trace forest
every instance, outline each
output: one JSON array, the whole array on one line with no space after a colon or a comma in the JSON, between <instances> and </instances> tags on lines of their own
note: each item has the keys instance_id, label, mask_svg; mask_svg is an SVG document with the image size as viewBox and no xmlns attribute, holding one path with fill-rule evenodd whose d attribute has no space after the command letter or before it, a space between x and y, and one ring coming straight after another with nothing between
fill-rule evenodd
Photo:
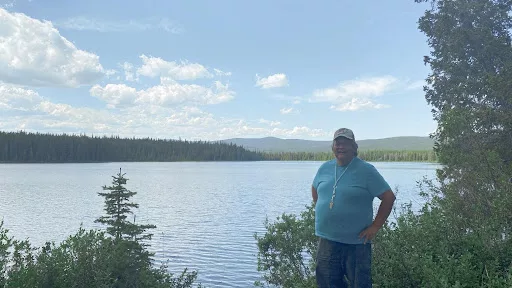
<instances>
[{"instance_id":1,"label":"forest","mask_svg":"<svg viewBox=\"0 0 512 288\"><path fill-rule=\"evenodd\" d=\"M426 103L430 105L437 128L433 135L435 140L434 151L440 165L435 178L418 181L418 188L424 204L418 209L413 209L412 203L396 203L387 223L380 227L373 242L371 271L374 287L404 288L431 287L512 288L512 188L512 93L512 1L414 0L419 3L427 4L425 12L418 20L418 28L426 37L431 52L424 56L424 64L431 68L423 87ZM315 273L318 239L315 235L315 206L313 202L299 214L283 214L275 219L266 221L266 232L254 236L258 243L258 270L264 273L264 279L256 284L261 287L304 288L316 287Z\"/></svg>"},{"instance_id":2,"label":"forest","mask_svg":"<svg viewBox=\"0 0 512 288\"><path fill-rule=\"evenodd\" d=\"M32 162L41 163L102 162L149 161L245 161L262 160L261 155L232 144L212 143L201 141L173 140L166 140L146 138L142 139L124 139L117 136L105 137L78 135L69 135L63 134L59 135L21 132L0 132L0 162L23 163Z\"/></svg>"},{"instance_id":3,"label":"forest","mask_svg":"<svg viewBox=\"0 0 512 288\"><path fill-rule=\"evenodd\" d=\"M426 162L433 163L437 162L437 157L434 151L422 150L417 151L401 150L360 150L358 153L358 157L364 160L372 162ZM262 157L266 160L293 161L325 161L333 159L333 154L328 152L277 152L273 153L269 152L264 152Z\"/></svg>"},{"instance_id":4,"label":"forest","mask_svg":"<svg viewBox=\"0 0 512 288\"><path fill-rule=\"evenodd\" d=\"M327 152L265 152L251 151L237 145L218 142L175 140L167 140L147 138L121 138L117 136L104 137L80 135L29 133L22 131L16 132L0 132L0 163L75 163L98 162L124 162L131 161L136 162L159 161L163 162L180 161L326 161L332 159L332 154ZM368 150L360 150L359 155L363 160L394 162L400 161L427 162L437 162L435 151Z\"/></svg>"}]
</instances>

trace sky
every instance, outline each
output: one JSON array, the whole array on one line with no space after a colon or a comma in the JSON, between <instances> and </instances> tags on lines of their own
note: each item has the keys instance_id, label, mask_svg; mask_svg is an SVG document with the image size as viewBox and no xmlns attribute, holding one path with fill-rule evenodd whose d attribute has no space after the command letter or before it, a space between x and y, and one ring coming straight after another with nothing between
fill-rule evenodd
<instances>
[{"instance_id":1,"label":"sky","mask_svg":"<svg viewBox=\"0 0 512 288\"><path fill-rule=\"evenodd\" d=\"M244 138L275 137L291 139L330 140L335 130L341 127L353 129L356 140L403 136L427 136L437 128L422 89L429 72L422 56L430 54L426 36L418 28L417 22L427 7L412 0L370 1L325 0L321 1L283 0L240 1L236 0L129 1L0 0L0 131L17 131L120 136L204 140L217 140L239 137Z\"/></svg>"}]
</instances>

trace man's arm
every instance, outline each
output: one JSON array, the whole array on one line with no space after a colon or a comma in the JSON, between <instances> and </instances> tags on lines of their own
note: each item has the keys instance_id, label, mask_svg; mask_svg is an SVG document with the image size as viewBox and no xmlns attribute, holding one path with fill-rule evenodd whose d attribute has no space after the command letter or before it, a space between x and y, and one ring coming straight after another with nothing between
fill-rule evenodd
<instances>
[{"instance_id":1,"label":"man's arm","mask_svg":"<svg viewBox=\"0 0 512 288\"><path fill-rule=\"evenodd\" d=\"M317 191L316 191L315 187L312 186L312 198L314 203L316 204L318 197Z\"/></svg>"},{"instance_id":2,"label":"man's arm","mask_svg":"<svg viewBox=\"0 0 512 288\"><path fill-rule=\"evenodd\" d=\"M383 226L391 212L396 198L394 194L391 190L386 191L377 197L381 200L381 202L377 214L373 223L373 225L374 225L380 229Z\"/></svg>"},{"instance_id":3,"label":"man's arm","mask_svg":"<svg viewBox=\"0 0 512 288\"><path fill-rule=\"evenodd\" d=\"M378 212L371 226L367 228L360 233L359 237L365 239L364 243L373 239L378 231L385 223L392 210L393 205L396 198L394 194L391 190L388 190L378 196L381 201Z\"/></svg>"}]
</instances>

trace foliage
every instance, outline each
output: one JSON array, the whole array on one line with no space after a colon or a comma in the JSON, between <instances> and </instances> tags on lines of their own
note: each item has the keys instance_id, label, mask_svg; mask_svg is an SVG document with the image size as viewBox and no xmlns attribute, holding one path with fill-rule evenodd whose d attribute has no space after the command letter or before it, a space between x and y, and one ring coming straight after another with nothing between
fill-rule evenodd
<instances>
[{"instance_id":1,"label":"foliage","mask_svg":"<svg viewBox=\"0 0 512 288\"><path fill-rule=\"evenodd\" d=\"M259 281L255 283L256 286L263 287L268 284L286 288L308 288L317 286L314 280L315 262L315 258L311 256L316 254L317 239L314 234L314 205L306 206L306 211L301 213L300 217L290 214L284 214L273 223L266 220L265 225L267 232L261 237L255 234L259 251L258 256L258 271L264 272L263 278L265 282Z\"/></svg>"},{"instance_id":2,"label":"foliage","mask_svg":"<svg viewBox=\"0 0 512 288\"><path fill-rule=\"evenodd\" d=\"M436 150L444 167L437 172L441 185L433 207L439 210L455 238L465 241L462 247L469 248L467 258L479 259L480 263L468 268L468 273L475 273L481 278L479 282L470 282L466 277L454 275L448 278L470 286L476 283L487 286L494 281L501 281L510 277L512 247L511 243L512 231L512 187L510 180L512 173L512 112L512 81L512 51L510 30L512 26L512 1L430 1L431 7L419 21L419 29L426 34L432 53L425 60L432 70L425 88L427 102L433 106L433 114L438 123L438 129L433 135L436 140ZM463 253L454 248L449 257L461 258ZM453 244L445 243L450 248Z\"/></svg>"},{"instance_id":3,"label":"foliage","mask_svg":"<svg viewBox=\"0 0 512 288\"><path fill-rule=\"evenodd\" d=\"M145 230L154 227L153 225L138 225L126 221L128 214L132 213L131 208L137 208L137 204L128 201L135 194L124 187L127 180L121 172L114 178L112 187L102 187L111 193L98 193L105 198L107 215L111 216L114 221L109 221L108 216L100 217L99 222L107 225L107 232L92 230L86 231L81 227L76 234L70 236L58 245L54 243L47 243L41 248L33 248L28 241L18 241L8 236L8 230L3 228L3 223L0 223L0 287L10 288L19 287L61 288L68 287L86 288L91 287L117 288L134 287L176 288L203 287L194 284L197 278L197 272L190 272L186 269L178 275L171 274L165 265L154 267L151 260L152 253L147 250L148 245L143 244L143 240L149 239L150 234L145 234Z\"/></svg>"},{"instance_id":4,"label":"foliage","mask_svg":"<svg viewBox=\"0 0 512 288\"><path fill-rule=\"evenodd\" d=\"M24 163L29 162L96 162L111 161L115 162L130 161L255 161L263 160L276 161L324 161L332 158L332 152L260 152L250 151L234 144L216 143L202 141L160 140L147 138L143 139L122 139L118 137L90 137L83 135L60 135L18 132L0 132L0 162ZM388 150L360 149L359 154L361 158L370 161L387 161L392 162L403 161L426 162L437 162L437 156L433 150Z\"/></svg>"},{"instance_id":5,"label":"foliage","mask_svg":"<svg viewBox=\"0 0 512 288\"><path fill-rule=\"evenodd\" d=\"M437 162L437 157L434 151L430 151L390 150L359 150L358 155L361 159L373 162L427 162L432 163ZM332 152L263 152L263 159L265 160L294 161L325 161L333 159L333 155Z\"/></svg>"},{"instance_id":6,"label":"foliage","mask_svg":"<svg viewBox=\"0 0 512 288\"><path fill-rule=\"evenodd\" d=\"M147 229L157 228L153 225L141 225L130 222L127 219L129 214L133 214L132 208L138 208L138 204L127 201L137 193L130 191L124 187L128 179L125 178L121 171L115 176L113 176L112 186L104 186L103 190L111 191L106 193L97 193L105 198L105 211L107 215L99 218L95 221L107 225L107 231L110 235L114 236L116 240L122 240L120 239L139 241L149 239L151 239L152 234L144 234Z\"/></svg>"},{"instance_id":7,"label":"foliage","mask_svg":"<svg viewBox=\"0 0 512 288\"><path fill-rule=\"evenodd\" d=\"M261 160L261 155L232 144L214 143L203 141L171 140L153 139L149 138L139 139L135 138L103 137L80 135L61 135L19 132L0 132L0 162L25 163L29 162L46 163L57 162L61 163L86 162L117 162L132 161L136 162L151 161L240 161Z\"/></svg>"},{"instance_id":8,"label":"foliage","mask_svg":"<svg viewBox=\"0 0 512 288\"><path fill-rule=\"evenodd\" d=\"M332 140L323 141L319 140L289 139L282 139L274 137L266 137L262 138L237 138L222 140L225 143L232 143L240 146L247 147L252 150L264 152L330 152L330 147L332 144ZM434 140L428 137L420 136L400 136L377 139L369 139L357 140L360 150L388 150L409 151L413 150L428 151L432 150L434 144Z\"/></svg>"},{"instance_id":9,"label":"foliage","mask_svg":"<svg viewBox=\"0 0 512 288\"><path fill-rule=\"evenodd\" d=\"M419 21L419 29L427 35L432 52L424 61L433 69L425 88L427 102L432 105L434 118L438 121L438 130L432 135L436 142L435 151L442 166L438 171L437 184L425 179L419 183L426 202L420 212L413 213L409 204L394 209L395 221L385 225L379 232L374 242L372 273L376 287L512 287L512 163L512 81L512 52L510 32L512 25L512 1L489 0L475 1L465 0L445 1L437 0L427 1L416 0L416 2L430 2L430 7ZM294 242L271 249L272 245L259 246L261 256L267 253L292 259L298 255L296 250L289 250L288 246L294 247ZM280 281L277 286L289 288L289 284L279 279L280 273L292 267L279 267L276 263L268 262L267 266L260 266L266 273L277 277L267 279ZM279 234L296 233L297 227L304 227L305 223L303 219ZM301 243L302 239L288 236L292 240ZM313 232L313 227L308 226L309 231L308 238ZM289 278L298 279L297 273ZM272 225L279 226L284 224L279 222ZM273 235L270 228L266 234ZM298 286L304 281L298 280ZM288 255L288 250L295 254Z\"/></svg>"},{"instance_id":10,"label":"foliage","mask_svg":"<svg viewBox=\"0 0 512 288\"><path fill-rule=\"evenodd\" d=\"M373 278L378 287L503 287L511 287L512 281L510 270L510 262L512 254L510 254L511 242L504 246L486 242L486 238L478 233L465 233L455 230L451 222L439 208L424 209L421 214L414 214L410 209L410 205L405 205L397 221L383 227L377 236L374 246L373 265ZM508 266L503 264L509 262ZM504 253L509 255L499 255Z\"/></svg>"}]
</instances>

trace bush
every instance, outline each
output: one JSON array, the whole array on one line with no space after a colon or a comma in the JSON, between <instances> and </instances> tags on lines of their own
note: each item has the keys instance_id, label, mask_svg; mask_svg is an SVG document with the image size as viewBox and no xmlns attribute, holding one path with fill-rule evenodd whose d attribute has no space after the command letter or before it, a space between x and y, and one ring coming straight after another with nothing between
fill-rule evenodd
<instances>
[{"instance_id":1,"label":"bush","mask_svg":"<svg viewBox=\"0 0 512 288\"><path fill-rule=\"evenodd\" d=\"M8 236L8 230L3 227L3 222L0 223L0 287L11 288L23 287L46 288L66 288L71 287L82 288L99 287L97 288L160 287L184 288L193 287L197 277L197 272L190 272L186 269L178 275L169 273L166 266L154 267L151 260L152 253L147 250L148 245L141 241L151 238L144 231L155 226L149 225L139 225L126 221L126 216L131 210L125 207L137 207L136 204L124 205L135 192L131 192L125 189L126 180L120 172L114 179L115 185L112 193L100 193L106 200L106 212L111 211L118 221L108 222L106 217L101 217L110 227L107 231L111 236L102 231L93 230L87 231L80 227L76 234L70 236L58 245L48 242L41 248L33 248L28 241L18 241ZM117 191L122 200L109 201L116 197L108 197ZM103 189L109 190L107 186ZM117 207L121 209L111 209Z\"/></svg>"},{"instance_id":2,"label":"bush","mask_svg":"<svg viewBox=\"0 0 512 288\"><path fill-rule=\"evenodd\" d=\"M420 212L414 213L411 203L394 208L395 221L383 225L373 242L373 253L372 274L375 287L512 287L512 239L495 237L492 225L486 226L476 232L456 228L457 220L450 218L440 204L444 200L439 197L440 190L428 181L424 181L429 190L421 193L427 200ZM300 287L316 287L314 272L317 239L314 233L314 206L307 206L305 211L298 216L291 214L284 214L273 223L265 222L267 232L262 236L255 235L258 247L258 270L263 272L263 281L257 282L255 286Z\"/></svg>"},{"instance_id":3,"label":"bush","mask_svg":"<svg viewBox=\"0 0 512 288\"><path fill-rule=\"evenodd\" d=\"M284 214L277 218L276 222L271 224L268 220L264 223L267 230L264 236L259 237L256 232L255 237L259 251L258 256L258 271L263 271L265 282L257 281L255 285L263 288L266 284L289 288L313 287L316 285L314 276L315 264L315 258L311 256L316 255L317 241L314 232L314 205L306 206L306 210L298 217L291 214Z\"/></svg>"}]
</instances>

